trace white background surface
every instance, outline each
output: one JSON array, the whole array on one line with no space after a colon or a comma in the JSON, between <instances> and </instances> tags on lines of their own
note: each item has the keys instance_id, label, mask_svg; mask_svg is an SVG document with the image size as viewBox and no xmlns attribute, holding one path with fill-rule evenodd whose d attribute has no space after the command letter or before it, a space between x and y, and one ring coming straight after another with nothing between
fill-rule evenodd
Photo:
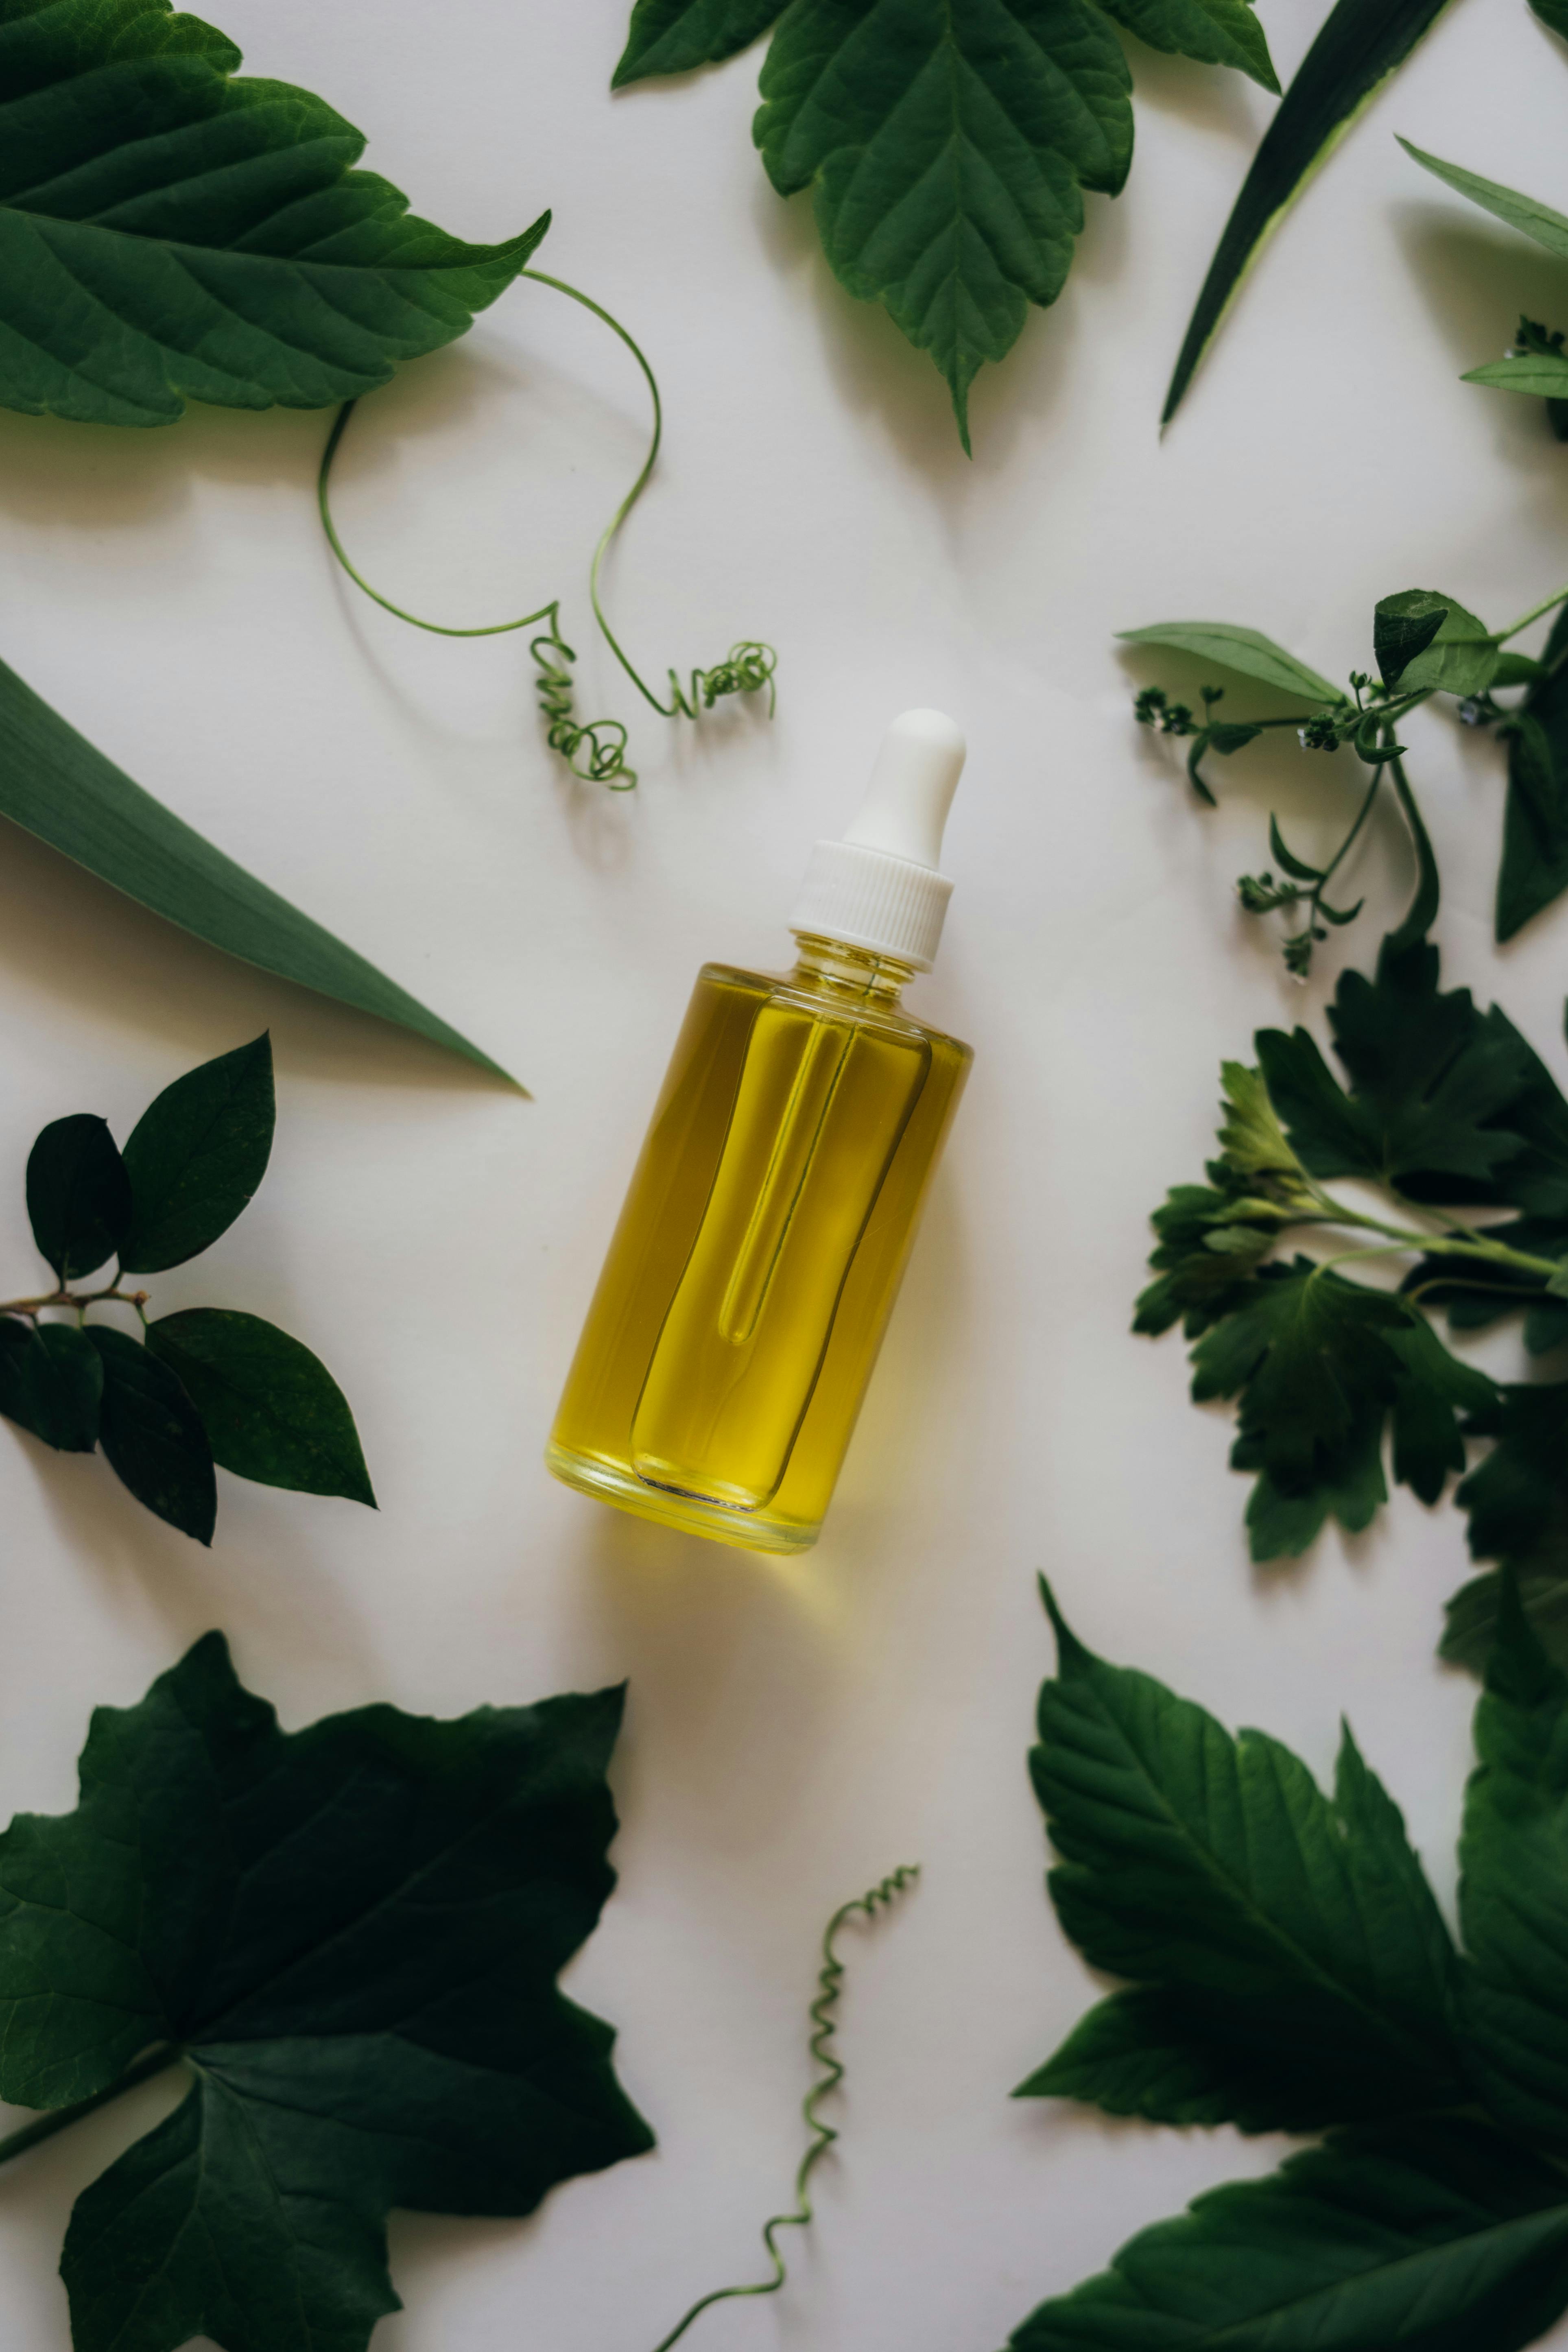
<instances>
[{"instance_id":1,"label":"white background surface","mask_svg":"<svg viewBox=\"0 0 1568 2352\"><path fill-rule=\"evenodd\" d=\"M1505 343L1519 309L1568 324L1563 271L1419 174L1392 132L1561 205L1568 59L1517 0L1463 0L1288 220L1163 446L1154 418L1186 313L1269 103L1247 82L1134 52L1139 147L1128 194L1095 199L1067 294L976 386L969 464L933 369L828 278L804 202L773 195L749 143L757 59L611 101L616 6L227 0L249 69L315 88L370 134L368 159L452 230L488 239L555 207L542 263L605 300L647 342L668 394L666 461L611 570L615 620L651 673L761 634L780 647L780 713L671 728L641 711L593 641L584 603L588 548L641 453L640 384L614 341L547 290L525 286L361 412L341 468L340 523L377 583L439 618L490 620L559 593L583 658L581 708L630 718L643 784L621 799L569 781L542 746L522 644L445 645L385 621L333 573L311 508L323 417L206 413L144 436L0 415L0 649L30 682L152 790L518 1071L531 1104L421 1045L198 949L12 832L0 860L0 1232L7 1294L34 1285L21 1171L44 1120L90 1107L124 1133L157 1087L271 1025L280 1125L263 1193L210 1257L157 1281L158 1306L217 1303L273 1317L324 1355L355 1406L381 1511L221 1481L210 1555L139 1511L101 1463L56 1457L5 1428L0 1808L66 1809L89 1706L127 1701L211 1624L289 1725L377 1696L436 1713L630 1677L616 1896L568 1985L621 2027L620 2072L660 2137L655 2156L559 2189L526 2224L395 2219L393 2269L408 2308L379 2329L375 2352L646 2352L699 2291L757 2271L755 2232L795 2165L816 1937L828 1910L902 1859L925 1864L921 1890L850 1954L842 2145L785 2296L704 2319L710 2352L994 2352L1013 2325L1204 2184L1269 2165L1274 2146L1113 2124L1008 2095L1095 1993L1042 1895L1043 1841L1023 1761L1048 1647L1032 1580L1046 1566L1085 1638L1328 1765L1344 1708L1447 1896L1471 1690L1432 1661L1441 1601L1465 1573L1460 1519L1401 1495L1369 1536L1263 1575L1247 1569L1226 1417L1186 1403L1182 1344L1129 1336L1151 1205L1205 1155L1217 1061L1275 1020L1320 1016L1332 965L1300 993L1229 895L1277 805L1303 847L1335 837L1355 779L1285 749L1216 767L1227 804L1205 818L1128 712L1135 683L1111 632L1178 614L1249 620L1332 674L1364 662L1373 598L1413 583L1445 588L1500 623L1568 574L1568 459L1531 404L1457 382ZM553 1485L539 1465L552 1405L695 967L710 955L771 966L807 845L845 820L886 719L913 701L952 709L973 746L946 861L958 882L942 963L914 1003L977 1045L976 1069L825 1540L800 1563L772 1564L621 1517ZM1563 1077L1564 906L1500 957L1489 936L1502 800L1499 753L1423 712L1408 740L1444 872L1446 978L1500 997ZM171 2100L159 2085L32 2156L0 2186L7 2352L64 2352L58 2250L74 2194ZM1393 822L1360 864L1370 912L1340 950L1367 961L1409 878ZM1283 77L1309 42L1318 0L1271 0L1263 14Z\"/></svg>"}]
</instances>

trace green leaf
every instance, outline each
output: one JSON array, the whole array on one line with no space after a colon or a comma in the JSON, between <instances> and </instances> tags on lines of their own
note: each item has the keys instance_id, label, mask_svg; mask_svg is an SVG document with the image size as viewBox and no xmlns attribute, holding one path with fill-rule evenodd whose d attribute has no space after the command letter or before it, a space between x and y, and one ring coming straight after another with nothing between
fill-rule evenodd
<instances>
[{"instance_id":1,"label":"green leaf","mask_svg":"<svg viewBox=\"0 0 1568 2352\"><path fill-rule=\"evenodd\" d=\"M1479 1765L1468 1784L1461 1844L1460 1915L1468 1957L1464 1978L1463 2021L1471 2065L1489 2105L1501 2121L1535 2137L1568 2138L1568 1683L1529 1628L1510 1581L1504 1579L1495 1640L1475 1718Z\"/></svg>"},{"instance_id":2,"label":"green leaf","mask_svg":"<svg viewBox=\"0 0 1568 2352\"><path fill-rule=\"evenodd\" d=\"M180 1265L205 1249L231 1225L258 1190L268 1162L276 1118L270 1041L266 1034L250 1044L208 1062L174 1081L155 1098L132 1133L123 1154L134 1200L131 1229L119 1255L126 1272L149 1273Z\"/></svg>"},{"instance_id":3,"label":"green leaf","mask_svg":"<svg viewBox=\"0 0 1568 2352\"><path fill-rule=\"evenodd\" d=\"M1568 610L1558 612L1543 654L1543 675L1530 687L1509 730L1509 786L1495 909L1495 932L1500 943L1511 938L1568 887Z\"/></svg>"},{"instance_id":4,"label":"green leaf","mask_svg":"<svg viewBox=\"0 0 1568 2352\"><path fill-rule=\"evenodd\" d=\"M1315 882L1325 879L1324 871L1309 864L1291 852L1285 842L1275 815L1270 813L1268 833L1271 854L1285 873L1301 880Z\"/></svg>"},{"instance_id":5,"label":"green leaf","mask_svg":"<svg viewBox=\"0 0 1568 2352\"><path fill-rule=\"evenodd\" d=\"M983 362L1003 359L1022 330L1030 302L1048 306L1064 285L1083 217L1080 188L1117 193L1131 159L1131 79L1119 40L1090 0L795 0L782 20L763 68L753 135L773 185L784 196L810 187L823 247L837 278L854 297L880 302L915 347L927 352L946 379L966 450L968 389Z\"/></svg>"},{"instance_id":6,"label":"green leaf","mask_svg":"<svg viewBox=\"0 0 1568 2352\"><path fill-rule=\"evenodd\" d=\"M1484 622L1451 598L1433 598L1444 607L1443 616L1426 648L1407 659L1400 673L1401 691L1437 690L1463 698L1483 693L1492 681L1500 660L1499 649ZM1431 592L1415 591L1385 602L1399 603L1427 596Z\"/></svg>"},{"instance_id":7,"label":"green leaf","mask_svg":"<svg viewBox=\"0 0 1568 2352\"><path fill-rule=\"evenodd\" d=\"M126 776L0 662L0 813L156 914L237 959L408 1029L516 1085L501 1067L327 931L243 870Z\"/></svg>"},{"instance_id":8,"label":"green leaf","mask_svg":"<svg viewBox=\"0 0 1568 2352\"><path fill-rule=\"evenodd\" d=\"M101 1363L87 1335L77 1325L42 1324L32 1329L12 1316L0 1317L0 1412L56 1450L90 1454L97 1443L102 1380Z\"/></svg>"},{"instance_id":9,"label":"green leaf","mask_svg":"<svg viewBox=\"0 0 1568 2352\"><path fill-rule=\"evenodd\" d=\"M106 1122L97 1115L80 1114L56 1120L41 1130L30 1152L26 1173L26 1206L35 1241L62 1286L96 1270L115 1255L130 1223L132 1209L131 1182Z\"/></svg>"},{"instance_id":10,"label":"green leaf","mask_svg":"<svg viewBox=\"0 0 1568 2352\"><path fill-rule=\"evenodd\" d=\"M1400 137L1399 143L1416 163L1479 206L1500 219L1559 257L1568 257L1568 218L1521 194L1441 160Z\"/></svg>"},{"instance_id":11,"label":"green leaf","mask_svg":"<svg viewBox=\"0 0 1568 2352\"><path fill-rule=\"evenodd\" d=\"M1260 1031L1254 1041L1270 1097L1300 1160L1318 1177L1365 1176L1426 1199L1477 1199L1476 1188L1506 1180L1506 1163L1523 1155L1526 1139L1512 1118L1531 1076L1530 1050L1502 1013L1478 1010L1468 991L1439 992L1434 955L1411 971L1380 971L1374 981L1351 970L1342 974L1329 1015L1337 1052L1352 1080L1348 1093L1334 1077L1309 1031Z\"/></svg>"},{"instance_id":12,"label":"green leaf","mask_svg":"<svg viewBox=\"0 0 1568 2352\"><path fill-rule=\"evenodd\" d=\"M221 1635L209 1634L135 1706L94 1715L73 1814L16 1817L0 1843L0 2097L55 2107L108 2090L149 2045L187 2056L195 2078L182 2107L121 2157L77 2200L61 2261L78 2352L172 2352L200 2336L232 2352L364 2352L378 2316L398 2306L386 2267L385 2221L390 2208L493 2215L529 2213L556 2180L602 2168L652 2144L612 2074L610 2029L562 1997L553 1979L591 1931L615 1880L604 1856L616 1822L604 1775L621 1715L620 1692L563 1697L438 1722L371 1706L284 1736L270 1707L237 1684Z\"/></svg>"},{"instance_id":13,"label":"green leaf","mask_svg":"<svg viewBox=\"0 0 1568 2352\"><path fill-rule=\"evenodd\" d=\"M1568 0L1530 0L1531 6L1540 20L1559 36L1568 38Z\"/></svg>"},{"instance_id":14,"label":"green leaf","mask_svg":"<svg viewBox=\"0 0 1568 2352\"><path fill-rule=\"evenodd\" d=\"M1101 0L1101 4L1118 23L1154 49L1243 71L1273 94L1280 89L1262 28L1248 0Z\"/></svg>"},{"instance_id":15,"label":"green leaf","mask_svg":"<svg viewBox=\"0 0 1568 2352\"><path fill-rule=\"evenodd\" d=\"M1568 2206L1563 2175L1541 2158L1482 2126L1458 2122L1352 2131L1292 2158L1272 2179L1223 2187L1197 2199L1185 2216L1146 2229L1122 2248L1107 2272L1038 2308L1010 2338L1016 2352L1516 2352L1540 2336L1568 2304Z\"/></svg>"},{"instance_id":16,"label":"green leaf","mask_svg":"<svg viewBox=\"0 0 1568 2352\"><path fill-rule=\"evenodd\" d=\"M1477 1675L1483 1674L1498 1637L1505 1588L1512 1587L1530 1624L1549 1656L1560 1666L1568 1664L1568 1556L1567 1552L1554 1563L1548 1559L1538 1569L1489 1572L1469 1580L1445 1605L1445 1630L1438 1652L1447 1663L1465 1667Z\"/></svg>"},{"instance_id":17,"label":"green leaf","mask_svg":"<svg viewBox=\"0 0 1568 2352\"><path fill-rule=\"evenodd\" d=\"M1326 2123L1392 2116L1463 2098L1464 2085L1447 2022L1455 1967L1448 1939L1396 1810L1345 1732L1331 1803L1290 1751L1255 1730L1233 1738L1208 1714L1147 1677L1094 1658L1057 1617L1060 1672L1042 1688L1031 1772L1060 1861L1048 1884L1062 1927L1092 1965L1135 1985L1100 2005L1022 2092L1088 2098L1113 2112L1175 2123L1238 2122L1245 2130L1311 2129Z\"/></svg>"},{"instance_id":18,"label":"green leaf","mask_svg":"<svg viewBox=\"0 0 1568 2352\"><path fill-rule=\"evenodd\" d=\"M1261 633L1235 624L1192 621L1163 623L1118 634L1120 642L1159 646L1192 655L1313 703L1333 705L1345 701L1344 693Z\"/></svg>"},{"instance_id":19,"label":"green leaf","mask_svg":"<svg viewBox=\"0 0 1568 2352\"><path fill-rule=\"evenodd\" d=\"M1162 422L1172 419L1243 278L1269 233L1312 174L1440 15L1446 0L1337 0L1265 132L1222 236L1190 321L1168 390Z\"/></svg>"},{"instance_id":20,"label":"green leaf","mask_svg":"<svg viewBox=\"0 0 1568 2352\"><path fill-rule=\"evenodd\" d=\"M1283 1131L1262 1072L1228 1060L1221 1065L1223 1123L1217 1132L1227 1166L1244 1175L1277 1175L1296 1179L1301 1171L1301 1160Z\"/></svg>"},{"instance_id":21,"label":"green leaf","mask_svg":"<svg viewBox=\"0 0 1568 2352\"><path fill-rule=\"evenodd\" d=\"M548 226L548 215L499 246L468 246L407 212L407 199L382 177L354 169L364 138L312 93L280 82L235 79L241 54L219 31L159 0L0 0L0 403L23 412L112 425L156 425L180 417L189 398L237 408L320 407L354 397L387 381L397 363L448 343L515 278Z\"/></svg>"},{"instance_id":22,"label":"green leaf","mask_svg":"<svg viewBox=\"0 0 1568 2352\"><path fill-rule=\"evenodd\" d=\"M85 1335L100 1358L103 1378L98 1436L104 1454L121 1482L151 1512L204 1545L210 1545L216 1521L216 1496L213 1455L197 1413L176 1377L142 1344L112 1328L94 1325Z\"/></svg>"},{"instance_id":23,"label":"green leaf","mask_svg":"<svg viewBox=\"0 0 1568 2352\"><path fill-rule=\"evenodd\" d=\"M1523 353L1484 364L1467 372L1460 380L1524 394L1552 398L1568 398L1568 354Z\"/></svg>"},{"instance_id":24,"label":"green leaf","mask_svg":"<svg viewBox=\"0 0 1568 2352\"><path fill-rule=\"evenodd\" d=\"M236 1474L271 1486L375 1505L351 1409L330 1372L307 1348L261 1318L231 1311L193 1308L161 1318L148 1328L147 1347L175 1375L198 1412L216 1463Z\"/></svg>"},{"instance_id":25,"label":"green leaf","mask_svg":"<svg viewBox=\"0 0 1568 2352\"><path fill-rule=\"evenodd\" d=\"M1374 608L1373 649L1384 685L1396 685L1407 663L1428 646L1448 615L1452 601L1418 589L1381 600Z\"/></svg>"},{"instance_id":26,"label":"green leaf","mask_svg":"<svg viewBox=\"0 0 1568 2352\"><path fill-rule=\"evenodd\" d=\"M648 77L685 72L706 64L721 62L739 53L770 28L782 12L787 0L637 0L632 13L626 45L614 73L612 86L619 89Z\"/></svg>"}]
</instances>

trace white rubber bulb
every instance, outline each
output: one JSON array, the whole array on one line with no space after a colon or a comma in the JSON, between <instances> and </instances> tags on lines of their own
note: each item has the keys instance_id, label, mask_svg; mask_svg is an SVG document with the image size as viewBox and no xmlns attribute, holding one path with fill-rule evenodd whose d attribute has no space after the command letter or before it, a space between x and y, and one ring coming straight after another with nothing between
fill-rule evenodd
<instances>
[{"instance_id":1,"label":"white rubber bulb","mask_svg":"<svg viewBox=\"0 0 1568 2352\"><path fill-rule=\"evenodd\" d=\"M939 868L944 825L966 756L965 739L952 719L935 709L915 709L898 717L886 731L860 810L843 837L846 842L889 855L932 870Z\"/></svg>"}]
</instances>

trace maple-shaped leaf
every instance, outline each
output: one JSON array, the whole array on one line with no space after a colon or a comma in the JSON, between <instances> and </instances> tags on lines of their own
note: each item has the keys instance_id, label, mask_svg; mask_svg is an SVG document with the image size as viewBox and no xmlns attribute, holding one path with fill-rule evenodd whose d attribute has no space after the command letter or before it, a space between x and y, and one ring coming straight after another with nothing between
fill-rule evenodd
<instances>
[{"instance_id":1,"label":"maple-shaped leaf","mask_svg":"<svg viewBox=\"0 0 1568 2352\"><path fill-rule=\"evenodd\" d=\"M399 2306L387 2270L385 2220L392 2207L491 2216L529 2213L553 2183L646 2149L652 2137L614 2079L611 2029L560 1995L554 1978L592 1929L615 1880L605 1853L616 1824L604 1774L622 1712L618 1690L435 1721L374 1705L284 1735L270 1706L240 1686L221 1635L208 1634L133 1707L97 1711L80 1762L80 1803L68 1816L17 1816L0 1842L0 2097L58 2108L179 2062L192 2077L185 2101L79 2198L62 2255L76 2352L170 2352L202 2336L230 2352L363 2352L378 2316Z\"/></svg>"},{"instance_id":2,"label":"maple-shaped leaf","mask_svg":"<svg viewBox=\"0 0 1568 2352\"><path fill-rule=\"evenodd\" d=\"M263 79L235 79L241 53L220 31L160 0L0 0L0 404L81 421L149 426L177 419L188 399L242 408L323 406L358 395L388 380L396 363L448 343L515 278L548 226L548 215L502 244L470 247L408 212L406 197L383 177L355 169L364 137L310 91Z\"/></svg>"},{"instance_id":3,"label":"maple-shaped leaf","mask_svg":"<svg viewBox=\"0 0 1568 2352\"><path fill-rule=\"evenodd\" d=\"M1132 157L1131 77L1110 19L1158 50L1240 68L1272 91L1279 87L1250 0L637 0L615 86L728 58L778 22L762 72L753 135L771 181L782 195L811 188L825 253L849 293L882 303L915 348L928 351L948 383L962 440L968 449L968 391L982 364L1002 359L1018 338L1030 304L1049 305L1062 290L1083 221L1082 190L1118 194Z\"/></svg>"}]
</instances>

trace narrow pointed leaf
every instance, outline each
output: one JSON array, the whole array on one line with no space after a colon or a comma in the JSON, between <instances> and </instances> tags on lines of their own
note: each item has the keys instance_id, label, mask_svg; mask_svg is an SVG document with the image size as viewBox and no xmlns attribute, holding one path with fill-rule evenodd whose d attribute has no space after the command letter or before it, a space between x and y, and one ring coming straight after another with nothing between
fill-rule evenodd
<instances>
[{"instance_id":1,"label":"narrow pointed leaf","mask_svg":"<svg viewBox=\"0 0 1568 2352\"><path fill-rule=\"evenodd\" d=\"M1163 646L1192 655L1316 704L1335 704L1345 700L1344 693L1262 633L1239 625L1200 621L1175 621L1118 633L1120 642Z\"/></svg>"},{"instance_id":2,"label":"narrow pointed leaf","mask_svg":"<svg viewBox=\"0 0 1568 2352\"><path fill-rule=\"evenodd\" d=\"M396 363L447 344L513 280L548 226L548 215L503 244L470 247L408 213L406 198L382 177L354 169L364 138L311 92L265 79L236 79L241 53L217 30L161 0L0 0L0 404L26 412L113 425L160 425L179 417L188 398L243 408L322 406L356 396L388 380Z\"/></svg>"},{"instance_id":3,"label":"narrow pointed leaf","mask_svg":"<svg viewBox=\"0 0 1568 2352\"><path fill-rule=\"evenodd\" d=\"M1430 154L1401 137L1398 142L1414 161L1473 203L1515 228L1560 258L1568 258L1568 218L1536 200Z\"/></svg>"},{"instance_id":4,"label":"narrow pointed leaf","mask_svg":"<svg viewBox=\"0 0 1568 2352\"><path fill-rule=\"evenodd\" d=\"M349 948L239 866L128 777L0 662L0 815L9 818L154 913L239 960L413 1032L515 1085L500 1066Z\"/></svg>"},{"instance_id":5,"label":"narrow pointed leaf","mask_svg":"<svg viewBox=\"0 0 1568 2352\"><path fill-rule=\"evenodd\" d=\"M1447 0L1336 0L1262 139L1225 230L1193 313L1168 390L1162 422L1172 419L1246 272L1268 235L1313 173L1436 21Z\"/></svg>"},{"instance_id":6,"label":"narrow pointed leaf","mask_svg":"<svg viewBox=\"0 0 1568 2352\"><path fill-rule=\"evenodd\" d=\"M146 1344L177 1378L199 1414L216 1463L239 1475L281 1488L353 1499L374 1507L374 1497L350 1406L335 1381L310 1350L264 1318L226 1310L190 1309L158 1318L149 1328Z\"/></svg>"},{"instance_id":7,"label":"narrow pointed leaf","mask_svg":"<svg viewBox=\"0 0 1568 2352\"><path fill-rule=\"evenodd\" d=\"M270 1040L266 1034L181 1076L157 1097L132 1130L123 1155L134 1201L131 1226L121 1254L121 1265L128 1272L157 1272L183 1263L209 1246L239 1215L259 1185L268 1165L276 1119Z\"/></svg>"},{"instance_id":8,"label":"narrow pointed leaf","mask_svg":"<svg viewBox=\"0 0 1568 2352\"><path fill-rule=\"evenodd\" d=\"M1460 380L1527 395L1561 399L1568 398L1568 354L1521 353L1468 370Z\"/></svg>"}]
</instances>

